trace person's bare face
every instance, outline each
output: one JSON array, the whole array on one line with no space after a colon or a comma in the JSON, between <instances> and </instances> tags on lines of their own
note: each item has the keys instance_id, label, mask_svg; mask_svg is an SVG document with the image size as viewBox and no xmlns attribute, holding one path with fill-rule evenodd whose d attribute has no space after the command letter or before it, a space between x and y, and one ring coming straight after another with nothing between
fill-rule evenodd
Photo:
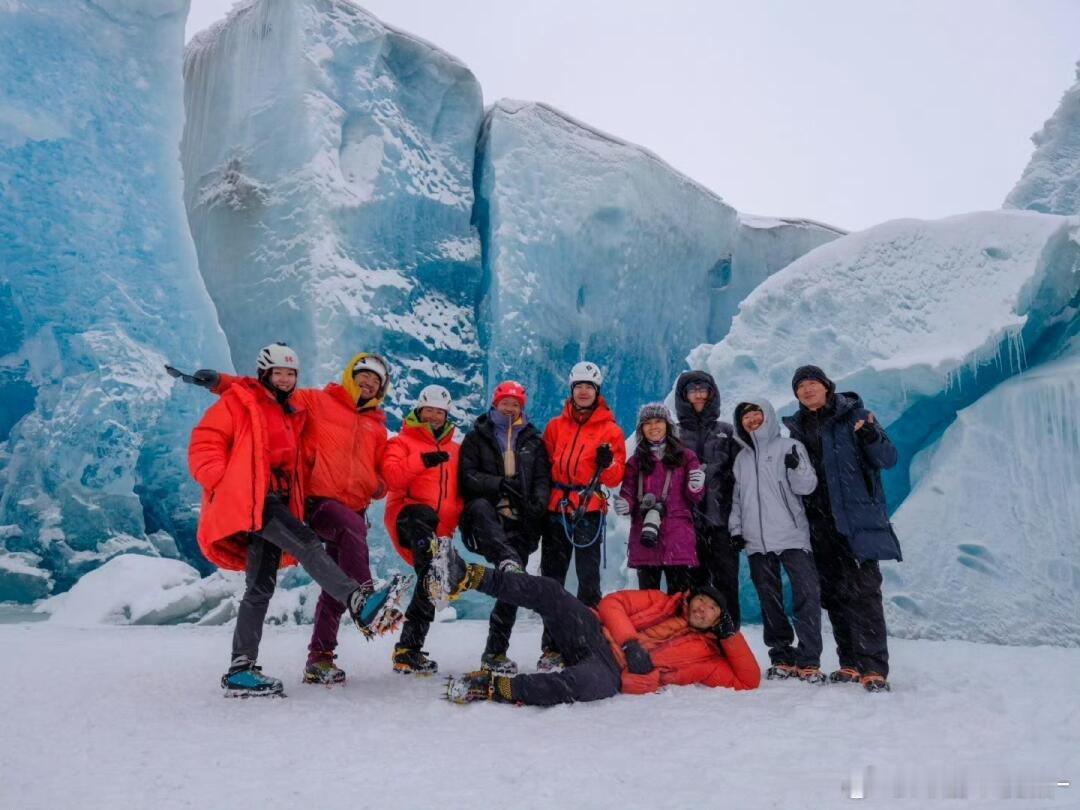
<instances>
[{"instance_id":1,"label":"person's bare face","mask_svg":"<svg viewBox=\"0 0 1080 810\"><path fill-rule=\"evenodd\" d=\"M375 397L378 393L381 383L380 379L374 372L367 370L360 370L354 374L353 379L358 388L361 400L369 400Z\"/></svg>"},{"instance_id":2,"label":"person's bare face","mask_svg":"<svg viewBox=\"0 0 1080 810\"><path fill-rule=\"evenodd\" d=\"M752 433L761 427L764 421L764 415L762 411L755 409L746 411L741 418L741 425L748 433Z\"/></svg>"},{"instance_id":3,"label":"person's bare face","mask_svg":"<svg viewBox=\"0 0 1080 810\"><path fill-rule=\"evenodd\" d=\"M696 389L687 393L687 401L697 413L702 412L709 399L710 393L709 389Z\"/></svg>"},{"instance_id":4,"label":"person's bare face","mask_svg":"<svg viewBox=\"0 0 1080 810\"><path fill-rule=\"evenodd\" d=\"M803 406L812 411L818 410L824 407L828 398L828 391L827 387L818 381L808 379L800 382L796 389L796 397Z\"/></svg>"},{"instance_id":5,"label":"person's bare face","mask_svg":"<svg viewBox=\"0 0 1080 810\"><path fill-rule=\"evenodd\" d=\"M593 385L589 383L577 383L572 390L572 396L575 404L581 408L586 408L590 407L596 402L597 396L597 391Z\"/></svg>"},{"instance_id":6,"label":"person's bare face","mask_svg":"<svg viewBox=\"0 0 1080 810\"><path fill-rule=\"evenodd\" d=\"M419 420L429 425L433 431L440 431L446 423L448 416L447 412L443 409L427 406L420 409L417 415Z\"/></svg>"},{"instance_id":7,"label":"person's bare face","mask_svg":"<svg viewBox=\"0 0 1080 810\"><path fill-rule=\"evenodd\" d=\"M700 594L690 600L688 608L688 622L692 628L699 630L707 630L715 627L720 620L722 613L720 606L708 596Z\"/></svg>"},{"instance_id":8,"label":"person's bare face","mask_svg":"<svg viewBox=\"0 0 1080 810\"><path fill-rule=\"evenodd\" d=\"M504 397L496 403L495 408L496 411L514 421L522 415L522 408L521 404L516 398L508 397Z\"/></svg>"},{"instance_id":9,"label":"person's bare face","mask_svg":"<svg viewBox=\"0 0 1080 810\"><path fill-rule=\"evenodd\" d=\"M661 418L652 418L645 421L642 425L642 433L649 442L657 443L664 440L667 435L667 421Z\"/></svg>"},{"instance_id":10,"label":"person's bare face","mask_svg":"<svg viewBox=\"0 0 1080 810\"><path fill-rule=\"evenodd\" d=\"M297 380L297 372L293 369L275 367L270 370L269 380L272 387L285 393L289 393L295 388Z\"/></svg>"}]
</instances>

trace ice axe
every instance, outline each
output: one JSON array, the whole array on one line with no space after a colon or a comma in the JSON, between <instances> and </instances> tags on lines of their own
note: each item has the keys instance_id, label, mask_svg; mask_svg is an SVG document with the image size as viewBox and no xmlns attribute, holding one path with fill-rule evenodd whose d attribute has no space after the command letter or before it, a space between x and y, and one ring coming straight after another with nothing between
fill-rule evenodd
<instances>
[{"instance_id":1,"label":"ice axe","mask_svg":"<svg viewBox=\"0 0 1080 810\"><path fill-rule=\"evenodd\" d=\"M572 525L576 526L579 521L583 518L587 511L588 504L599 489L602 470L598 468L594 473L590 481L581 494L579 504L572 517Z\"/></svg>"},{"instance_id":2,"label":"ice axe","mask_svg":"<svg viewBox=\"0 0 1080 810\"><path fill-rule=\"evenodd\" d=\"M197 384L195 378L191 375L181 371L178 369L166 363L164 367L169 376L180 379L185 383L192 384Z\"/></svg>"}]
</instances>

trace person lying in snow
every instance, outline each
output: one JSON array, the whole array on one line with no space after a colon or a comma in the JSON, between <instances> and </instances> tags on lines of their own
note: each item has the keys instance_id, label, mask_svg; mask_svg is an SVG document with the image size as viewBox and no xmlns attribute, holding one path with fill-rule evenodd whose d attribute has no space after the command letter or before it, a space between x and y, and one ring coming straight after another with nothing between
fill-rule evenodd
<instances>
[{"instance_id":1,"label":"person lying in snow","mask_svg":"<svg viewBox=\"0 0 1080 810\"><path fill-rule=\"evenodd\" d=\"M433 563L424 583L433 601L455 598L467 590L477 590L499 600L538 612L564 657L566 668L560 672L505 676L483 670L448 679L446 697L455 703L483 700L541 706L609 698L620 692L639 694L653 693L665 686L696 684L745 690L759 686L762 671L741 633L735 629L721 593L708 584L671 596L655 590L614 592L603 598L594 612L552 579L465 563L446 537L433 541Z\"/></svg>"}]
</instances>

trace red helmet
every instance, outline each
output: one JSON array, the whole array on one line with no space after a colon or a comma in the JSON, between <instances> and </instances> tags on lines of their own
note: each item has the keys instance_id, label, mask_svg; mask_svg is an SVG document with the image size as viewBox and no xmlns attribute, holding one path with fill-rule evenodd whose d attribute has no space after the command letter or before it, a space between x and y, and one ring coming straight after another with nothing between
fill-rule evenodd
<instances>
[{"instance_id":1,"label":"red helmet","mask_svg":"<svg viewBox=\"0 0 1080 810\"><path fill-rule=\"evenodd\" d=\"M508 398L516 399L524 410L527 397L524 386L517 382L511 380L500 383L495 390L492 399L492 406L495 406L501 399Z\"/></svg>"}]
</instances>

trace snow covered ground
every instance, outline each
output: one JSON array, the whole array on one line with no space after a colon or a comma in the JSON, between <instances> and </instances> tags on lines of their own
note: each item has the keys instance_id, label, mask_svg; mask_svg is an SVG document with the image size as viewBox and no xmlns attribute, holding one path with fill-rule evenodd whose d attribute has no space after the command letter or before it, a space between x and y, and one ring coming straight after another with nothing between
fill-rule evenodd
<instances>
[{"instance_id":1,"label":"snow covered ground","mask_svg":"<svg viewBox=\"0 0 1080 810\"><path fill-rule=\"evenodd\" d=\"M266 627L262 664L286 681L287 700L223 700L217 682L227 658L230 629L194 626L73 628L39 621L0 625L0 807L7 808L367 808L380 807L620 808L1055 807L1080 807L1080 649L1003 647L962 642L892 640L894 692L872 696L853 686L766 682L750 694L683 686L664 693L541 710L489 704L458 707L439 699L443 678L409 679L390 672L390 638L367 644L348 634L339 663L350 673L347 685L331 690L299 683L309 627ZM433 626L428 647L446 673L474 667L483 643L485 623L468 621ZM529 621L515 634L510 655L531 664L538 650L539 625ZM747 628L754 651L765 661L759 626Z\"/></svg>"}]
</instances>

